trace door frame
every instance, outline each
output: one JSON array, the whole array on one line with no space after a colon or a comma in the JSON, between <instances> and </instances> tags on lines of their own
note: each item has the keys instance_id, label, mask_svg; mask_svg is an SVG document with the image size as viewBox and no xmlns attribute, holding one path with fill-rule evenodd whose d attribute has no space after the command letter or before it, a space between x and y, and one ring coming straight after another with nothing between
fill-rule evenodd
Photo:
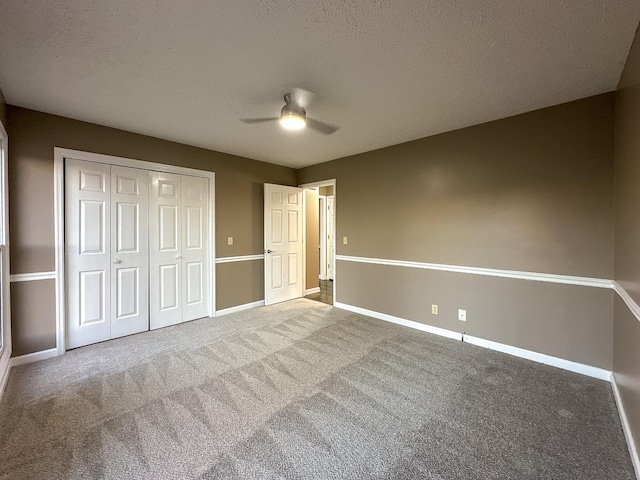
<instances>
[{"instance_id":1,"label":"door frame","mask_svg":"<svg viewBox=\"0 0 640 480\"><path fill-rule=\"evenodd\" d=\"M125 167L206 178L209 180L209 227L208 231L209 251L209 257L207 261L209 265L209 289L208 293L209 305L209 317L215 317L216 296L215 265L215 173L206 171L164 164L69 149L54 146L54 215L55 261L56 323L56 355L63 355L66 350L66 326L67 322L66 301L65 242L65 207L64 203L65 159L68 158Z\"/></svg>"},{"instance_id":2,"label":"door frame","mask_svg":"<svg viewBox=\"0 0 640 480\"><path fill-rule=\"evenodd\" d=\"M2 315L0 316L2 340L0 350L0 400L9 377L10 364L12 352L11 322L10 289L9 218L8 166L8 133L0 120L0 142L1 146L0 155L0 219L1 224L0 231L2 248L0 250L0 261L2 265L2 276L0 285L2 300Z\"/></svg>"},{"instance_id":3,"label":"door frame","mask_svg":"<svg viewBox=\"0 0 640 480\"><path fill-rule=\"evenodd\" d=\"M321 263L319 270L319 280L327 280L326 269L326 258L327 243L326 238L327 234L326 229L327 203L327 196L319 196L319 204L320 208L319 219L320 224L319 227L319 231L321 236L320 247L320 251L319 255Z\"/></svg>"},{"instance_id":4,"label":"door frame","mask_svg":"<svg viewBox=\"0 0 640 480\"><path fill-rule=\"evenodd\" d=\"M304 269L303 273L304 285L304 291L306 291L306 240L306 197L305 190L312 188L316 188L326 186L332 186L333 188L334 205L333 228L334 236L333 241L334 251L334 255L332 263L333 271L333 300L335 305L336 299L336 289L337 279L336 258L337 234L336 236L337 214L337 191L336 178L324 180L298 185L298 187L303 189L303 217L304 221L303 228L303 243L305 247L303 251L303 261Z\"/></svg>"}]
</instances>

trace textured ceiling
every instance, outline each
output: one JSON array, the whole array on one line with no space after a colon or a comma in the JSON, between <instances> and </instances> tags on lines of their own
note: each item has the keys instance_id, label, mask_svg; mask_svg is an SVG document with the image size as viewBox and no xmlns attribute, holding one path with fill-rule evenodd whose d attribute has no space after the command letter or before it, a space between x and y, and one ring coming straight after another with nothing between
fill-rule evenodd
<instances>
[{"instance_id":1,"label":"textured ceiling","mask_svg":"<svg viewBox=\"0 0 640 480\"><path fill-rule=\"evenodd\" d=\"M639 0L549 0L527 1L500 0L418 1L326 0L305 1L285 0L190 1L158 0L114 1L96 0L1 0L0 5L0 81L7 103L278 164L300 167L597 94L615 90L640 17ZM308 115L343 127L329 137L312 131L286 132L277 124L245 125L238 118L279 115L283 95L293 86L310 89L319 94Z\"/></svg>"}]
</instances>

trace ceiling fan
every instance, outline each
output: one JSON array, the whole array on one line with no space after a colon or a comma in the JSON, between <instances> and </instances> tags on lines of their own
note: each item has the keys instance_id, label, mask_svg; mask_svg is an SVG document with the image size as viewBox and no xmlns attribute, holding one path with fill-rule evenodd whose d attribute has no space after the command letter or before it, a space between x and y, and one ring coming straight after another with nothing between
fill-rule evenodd
<instances>
[{"instance_id":1,"label":"ceiling fan","mask_svg":"<svg viewBox=\"0 0 640 480\"><path fill-rule=\"evenodd\" d=\"M307 117L306 110L315 95L314 93L304 89L298 88L293 88L291 93L287 93L284 97L285 105L283 106L279 117L254 118L240 119L247 124L254 124L275 121L279 121L283 128L291 130L302 130L305 126L327 135L334 133L340 127Z\"/></svg>"}]
</instances>

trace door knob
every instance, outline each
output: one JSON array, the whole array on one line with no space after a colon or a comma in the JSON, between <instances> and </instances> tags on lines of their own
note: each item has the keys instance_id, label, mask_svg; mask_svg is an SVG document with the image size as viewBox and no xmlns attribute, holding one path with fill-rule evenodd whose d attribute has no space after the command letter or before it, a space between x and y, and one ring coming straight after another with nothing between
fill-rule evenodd
<instances>
[{"instance_id":1,"label":"door knob","mask_svg":"<svg viewBox=\"0 0 640 480\"><path fill-rule=\"evenodd\" d=\"M120 264L121 262L122 261L118 259L114 259L113 262L113 264Z\"/></svg>"},{"instance_id":2,"label":"door knob","mask_svg":"<svg viewBox=\"0 0 640 480\"><path fill-rule=\"evenodd\" d=\"M175 259L180 259L183 257L180 255L175 255Z\"/></svg>"},{"instance_id":3,"label":"door knob","mask_svg":"<svg viewBox=\"0 0 640 480\"><path fill-rule=\"evenodd\" d=\"M268 249L267 248L266 253L274 253L276 252L270 249Z\"/></svg>"}]
</instances>

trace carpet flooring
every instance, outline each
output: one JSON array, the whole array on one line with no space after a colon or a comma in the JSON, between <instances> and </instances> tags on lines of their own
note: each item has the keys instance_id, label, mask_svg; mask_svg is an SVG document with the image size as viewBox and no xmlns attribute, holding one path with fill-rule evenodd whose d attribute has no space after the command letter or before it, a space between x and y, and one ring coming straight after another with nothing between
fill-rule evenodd
<instances>
[{"instance_id":1,"label":"carpet flooring","mask_svg":"<svg viewBox=\"0 0 640 480\"><path fill-rule=\"evenodd\" d=\"M351 313L303 298L277 305L194 322L77 349L63 356L13 368L0 408L0 478L26 479L434 479L635 479L609 383Z\"/></svg>"}]
</instances>

